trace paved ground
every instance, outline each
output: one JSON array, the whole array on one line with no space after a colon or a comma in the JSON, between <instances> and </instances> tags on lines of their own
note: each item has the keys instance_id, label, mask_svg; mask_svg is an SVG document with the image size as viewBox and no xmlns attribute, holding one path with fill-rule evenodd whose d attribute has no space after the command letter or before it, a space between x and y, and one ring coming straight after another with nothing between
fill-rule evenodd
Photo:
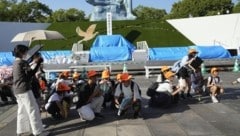
<instances>
[{"instance_id":1,"label":"paved ground","mask_svg":"<svg viewBox=\"0 0 240 136\"><path fill-rule=\"evenodd\" d=\"M147 104L148 97L145 94L147 88L155 78L145 79L144 75L135 77L136 82L140 83L143 93L143 105L141 113L142 117L137 119L132 119L131 111L124 117L120 118L116 117L116 112L109 109L102 110L106 119L96 119L90 122L81 121L78 116L77 112L73 109L71 112L71 116L66 120L53 121L43 113L42 115L44 123L50 126L46 129L52 132L52 135L65 136L107 136L160 136L158 135L165 136L236 136L240 134L240 96L240 92L239 85L231 86L231 82L239 76L239 73L223 72L221 74L226 89L224 94L221 98L221 103L216 104L212 104L209 97L205 97L200 102L194 98L180 101L180 103L169 109L150 108ZM14 136L16 131L16 105L11 105L9 106L0 107L0 136Z\"/></svg>"}]
</instances>

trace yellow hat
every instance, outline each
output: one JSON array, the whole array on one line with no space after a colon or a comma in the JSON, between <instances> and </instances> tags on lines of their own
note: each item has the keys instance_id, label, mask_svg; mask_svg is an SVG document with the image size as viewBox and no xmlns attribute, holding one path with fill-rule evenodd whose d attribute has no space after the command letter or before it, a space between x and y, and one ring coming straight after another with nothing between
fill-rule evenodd
<instances>
[{"instance_id":1,"label":"yellow hat","mask_svg":"<svg viewBox=\"0 0 240 136\"><path fill-rule=\"evenodd\" d=\"M74 79L79 78L80 74L78 72L74 72L72 76L73 78Z\"/></svg>"},{"instance_id":2,"label":"yellow hat","mask_svg":"<svg viewBox=\"0 0 240 136\"><path fill-rule=\"evenodd\" d=\"M132 77L133 76L128 74L128 73L125 73L121 74L121 79L120 77L121 81L127 81L131 79Z\"/></svg>"},{"instance_id":3,"label":"yellow hat","mask_svg":"<svg viewBox=\"0 0 240 136\"><path fill-rule=\"evenodd\" d=\"M109 70L104 70L102 73L102 79L109 78L110 77L110 73Z\"/></svg>"},{"instance_id":4,"label":"yellow hat","mask_svg":"<svg viewBox=\"0 0 240 136\"><path fill-rule=\"evenodd\" d=\"M171 71L169 71L164 74L165 78L169 79L169 78L174 76L176 74Z\"/></svg>"},{"instance_id":5,"label":"yellow hat","mask_svg":"<svg viewBox=\"0 0 240 136\"><path fill-rule=\"evenodd\" d=\"M88 78L91 77L98 75L96 74L98 73L94 70L90 70L89 72L88 70Z\"/></svg>"},{"instance_id":6,"label":"yellow hat","mask_svg":"<svg viewBox=\"0 0 240 136\"><path fill-rule=\"evenodd\" d=\"M188 54L199 53L194 49L189 49Z\"/></svg>"},{"instance_id":7,"label":"yellow hat","mask_svg":"<svg viewBox=\"0 0 240 136\"><path fill-rule=\"evenodd\" d=\"M211 69L211 74L215 73L213 72L220 70L218 68L214 67L212 68Z\"/></svg>"},{"instance_id":8,"label":"yellow hat","mask_svg":"<svg viewBox=\"0 0 240 136\"><path fill-rule=\"evenodd\" d=\"M166 72L170 70L171 68L168 66L162 66L161 68L161 72Z\"/></svg>"}]
</instances>

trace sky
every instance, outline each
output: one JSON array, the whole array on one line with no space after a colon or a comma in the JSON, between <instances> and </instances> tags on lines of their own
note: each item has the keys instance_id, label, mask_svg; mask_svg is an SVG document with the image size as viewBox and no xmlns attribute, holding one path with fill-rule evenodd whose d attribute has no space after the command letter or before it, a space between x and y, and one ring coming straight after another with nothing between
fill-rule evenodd
<instances>
[{"instance_id":1,"label":"sky","mask_svg":"<svg viewBox=\"0 0 240 136\"><path fill-rule=\"evenodd\" d=\"M93 8L94 7L85 1L87 0L38 0L38 1L47 5L53 10L64 9L75 8L84 11L86 15L88 15L92 12ZM147 7L151 7L159 9L165 9L167 13L169 13L173 4L176 2L181 1L179 0L132 0L133 5L133 9L137 7L138 5L142 5ZM232 0L234 3L238 0ZM30 1L32 0L28 0Z\"/></svg>"},{"instance_id":2,"label":"sky","mask_svg":"<svg viewBox=\"0 0 240 136\"><path fill-rule=\"evenodd\" d=\"M88 3L84 0L38 0L38 1L47 5L53 10L56 10L61 8L64 9L75 8L83 11L87 14L86 15L90 14L93 9L93 6ZM151 7L160 9L164 9L169 13L171 9L173 3L180 1L178 0L132 0L133 6L133 8L137 7L138 5L142 5L147 7Z\"/></svg>"}]
</instances>

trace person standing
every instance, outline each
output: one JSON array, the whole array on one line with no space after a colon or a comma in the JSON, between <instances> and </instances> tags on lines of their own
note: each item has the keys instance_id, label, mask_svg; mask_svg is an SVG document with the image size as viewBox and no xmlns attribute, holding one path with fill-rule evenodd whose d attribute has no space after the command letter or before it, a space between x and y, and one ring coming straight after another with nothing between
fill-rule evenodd
<instances>
[{"instance_id":1,"label":"person standing","mask_svg":"<svg viewBox=\"0 0 240 136\"><path fill-rule=\"evenodd\" d=\"M18 105L17 120L17 135L22 135L22 134L30 132L32 130L33 135L49 135L48 131L43 132L43 127L39 109L35 98L31 89L31 82L29 82L29 78L30 79L34 76L43 60L42 58L35 60L37 64L35 68L33 70L29 65L29 64L25 59L27 55L28 47L24 45L18 45L14 48L13 55L15 56L15 60L13 64L13 88L17 101Z\"/></svg>"}]
</instances>

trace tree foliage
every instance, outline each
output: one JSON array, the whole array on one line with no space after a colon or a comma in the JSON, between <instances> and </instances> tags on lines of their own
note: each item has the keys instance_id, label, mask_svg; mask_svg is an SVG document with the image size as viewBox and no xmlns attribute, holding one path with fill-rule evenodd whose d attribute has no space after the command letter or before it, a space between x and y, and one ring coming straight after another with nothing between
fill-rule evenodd
<instances>
[{"instance_id":1,"label":"tree foliage","mask_svg":"<svg viewBox=\"0 0 240 136\"><path fill-rule=\"evenodd\" d=\"M211 15L224 14L231 13L234 5L231 0L182 0L178 2L173 4L170 14L169 13L168 18L184 18L194 16L192 17L207 16Z\"/></svg>"},{"instance_id":2,"label":"tree foliage","mask_svg":"<svg viewBox=\"0 0 240 136\"><path fill-rule=\"evenodd\" d=\"M146 20L151 19L161 19L167 14L165 10L148 7L145 7L141 5L140 5L133 10L133 11L135 15L136 15L138 19Z\"/></svg>"},{"instance_id":3,"label":"tree foliage","mask_svg":"<svg viewBox=\"0 0 240 136\"><path fill-rule=\"evenodd\" d=\"M234 7L233 9L233 13L240 13L240 0L238 0L238 1Z\"/></svg>"},{"instance_id":4,"label":"tree foliage","mask_svg":"<svg viewBox=\"0 0 240 136\"><path fill-rule=\"evenodd\" d=\"M51 17L51 22L71 22L80 21L85 19L85 13L83 11L73 8L71 8L67 10L61 9L57 10L54 12L53 13Z\"/></svg>"},{"instance_id":5,"label":"tree foliage","mask_svg":"<svg viewBox=\"0 0 240 136\"><path fill-rule=\"evenodd\" d=\"M51 15L52 11L47 5L43 4L38 1L37 0L28 2L27 0L22 0L21 2L17 2L17 0L0 0L0 17L1 15L0 21L10 21L29 22L45 22L47 18L47 17Z\"/></svg>"}]
</instances>

